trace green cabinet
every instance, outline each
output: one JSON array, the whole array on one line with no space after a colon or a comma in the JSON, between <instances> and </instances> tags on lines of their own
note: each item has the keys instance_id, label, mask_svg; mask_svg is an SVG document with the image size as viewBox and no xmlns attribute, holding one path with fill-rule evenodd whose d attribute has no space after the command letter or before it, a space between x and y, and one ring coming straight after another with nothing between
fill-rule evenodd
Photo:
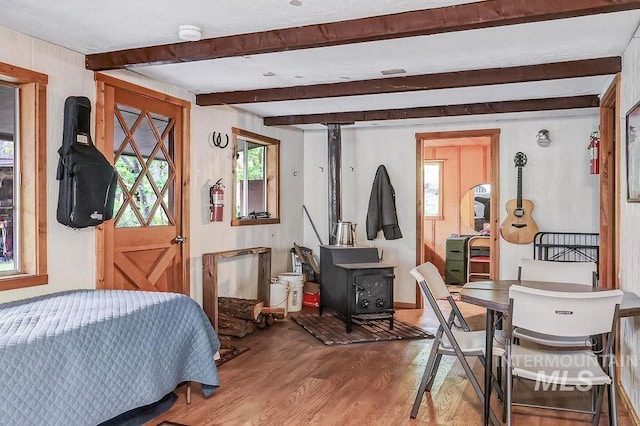
<instances>
[{"instance_id":1,"label":"green cabinet","mask_svg":"<svg viewBox=\"0 0 640 426\"><path fill-rule=\"evenodd\" d=\"M468 237L449 237L446 242L445 275L445 282L448 284L462 284L466 283L467 271L467 259L466 255L467 251L467 245Z\"/></svg>"}]
</instances>

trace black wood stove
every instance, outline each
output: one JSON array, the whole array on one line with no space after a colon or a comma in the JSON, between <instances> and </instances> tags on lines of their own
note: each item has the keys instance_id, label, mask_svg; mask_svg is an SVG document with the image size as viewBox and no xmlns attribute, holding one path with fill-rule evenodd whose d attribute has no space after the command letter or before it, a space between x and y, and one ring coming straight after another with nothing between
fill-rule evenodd
<instances>
[{"instance_id":1,"label":"black wood stove","mask_svg":"<svg viewBox=\"0 0 640 426\"><path fill-rule=\"evenodd\" d=\"M352 318L371 320L389 320L390 329L393 329L394 308L393 297L394 266L379 262L378 252L376 248L362 247L320 246L321 287L320 308L320 316L325 309L335 311L337 315L345 321L347 333L352 331Z\"/></svg>"}]
</instances>

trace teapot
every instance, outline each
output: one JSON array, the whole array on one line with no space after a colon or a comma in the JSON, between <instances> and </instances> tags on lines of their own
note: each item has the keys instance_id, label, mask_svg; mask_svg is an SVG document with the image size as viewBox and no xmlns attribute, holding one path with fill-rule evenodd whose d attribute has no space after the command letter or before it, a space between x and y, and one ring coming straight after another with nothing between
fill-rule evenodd
<instances>
[{"instance_id":1,"label":"teapot","mask_svg":"<svg viewBox=\"0 0 640 426\"><path fill-rule=\"evenodd\" d=\"M345 246L350 247L355 246L356 233L355 232L357 224L349 222L338 221L336 228L336 246Z\"/></svg>"}]
</instances>

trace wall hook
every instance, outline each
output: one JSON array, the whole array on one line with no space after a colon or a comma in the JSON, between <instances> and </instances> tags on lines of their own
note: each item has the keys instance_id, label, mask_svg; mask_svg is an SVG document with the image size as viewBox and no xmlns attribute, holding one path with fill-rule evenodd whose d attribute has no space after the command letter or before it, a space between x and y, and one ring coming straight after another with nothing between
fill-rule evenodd
<instances>
[{"instance_id":1,"label":"wall hook","mask_svg":"<svg viewBox=\"0 0 640 426\"><path fill-rule=\"evenodd\" d=\"M320 166L319 167L322 173L323 171L324 173L324 167Z\"/></svg>"}]
</instances>

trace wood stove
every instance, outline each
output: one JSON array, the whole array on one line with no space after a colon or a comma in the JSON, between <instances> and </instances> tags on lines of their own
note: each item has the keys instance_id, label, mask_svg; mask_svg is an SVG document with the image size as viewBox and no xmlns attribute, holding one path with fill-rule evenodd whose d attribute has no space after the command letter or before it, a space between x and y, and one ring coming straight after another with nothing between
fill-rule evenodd
<instances>
[{"instance_id":1,"label":"wood stove","mask_svg":"<svg viewBox=\"0 0 640 426\"><path fill-rule=\"evenodd\" d=\"M352 318L371 320L389 320L390 329L393 329L393 294L394 266L379 262L378 252L376 248L360 247L320 246L321 287L320 310L321 316L325 309L335 311L337 315L345 321L347 333L352 331Z\"/></svg>"}]
</instances>

